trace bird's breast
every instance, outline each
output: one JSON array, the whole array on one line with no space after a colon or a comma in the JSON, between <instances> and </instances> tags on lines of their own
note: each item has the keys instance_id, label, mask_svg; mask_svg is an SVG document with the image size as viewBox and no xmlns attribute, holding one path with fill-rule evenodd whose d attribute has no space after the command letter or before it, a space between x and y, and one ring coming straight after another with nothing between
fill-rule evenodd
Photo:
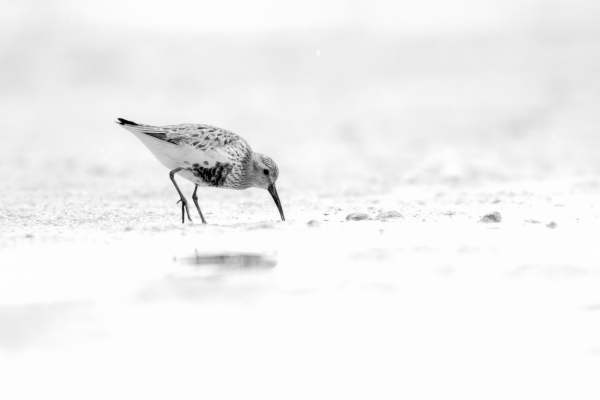
<instances>
[{"instance_id":1,"label":"bird's breast","mask_svg":"<svg viewBox=\"0 0 600 400\"><path fill-rule=\"evenodd\" d=\"M227 187L228 178L233 169L233 164L216 162L213 167L204 166L199 163L195 163L190 167L188 169L198 181L206 186L219 187Z\"/></svg>"}]
</instances>

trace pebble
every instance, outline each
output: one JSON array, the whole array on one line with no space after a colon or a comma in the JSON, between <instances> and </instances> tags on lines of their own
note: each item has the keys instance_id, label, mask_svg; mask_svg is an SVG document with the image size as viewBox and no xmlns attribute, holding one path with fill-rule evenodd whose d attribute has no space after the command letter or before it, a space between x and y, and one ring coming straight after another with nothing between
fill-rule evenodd
<instances>
[{"instance_id":1,"label":"pebble","mask_svg":"<svg viewBox=\"0 0 600 400\"><path fill-rule=\"evenodd\" d=\"M321 223L319 221L315 220L312 220L308 222L307 225L311 227L317 227L321 226Z\"/></svg>"},{"instance_id":2,"label":"pebble","mask_svg":"<svg viewBox=\"0 0 600 400\"><path fill-rule=\"evenodd\" d=\"M497 212L492 212L483 216L479 221L479 222L484 223L498 223L502 221L501 213Z\"/></svg>"},{"instance_id":3,"label":"pebble","mask_svg":"<svg viewBox=\"0 0 600 400\"><path fill-rule=\"evenodd\" d=\"M549 229L553 229L557 228L558 224L553 221L549 222L551 223L546 224L546 227L551 228Z\"/></svg>"},{"instance_id":4,"label":"pebble","mask_svg":"<svg viewBox=\"0 0 600 400\"><path fill-rule=\"evenodd\" d=\"M376 219L379 220L388 220L392 219L403 218L403 217L399 212L395 211L387 211L389 212L384 212L377 215Z\"/></svg>"},{"instance_id":5,"label":"pebble","mask_svg":"<svg viewBox=\"0 0 600 400\"><path fill-rule=\"evenodd\" d=\"M346 218L347 221L356 221L365 220L369 219L369 216L367 214L361 213L350 213Z\"/></svg>"}]
</instances>

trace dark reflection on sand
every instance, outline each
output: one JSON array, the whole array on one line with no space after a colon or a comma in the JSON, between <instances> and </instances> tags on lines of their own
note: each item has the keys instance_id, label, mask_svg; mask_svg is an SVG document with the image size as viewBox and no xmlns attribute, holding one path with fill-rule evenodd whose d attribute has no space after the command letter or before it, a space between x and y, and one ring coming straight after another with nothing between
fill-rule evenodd
<instances>
[{"instance_id":1,"label":"dark reflection on sand","mask_svg":"<svg viewBox=\"0 0 600 400\"><path fill-rule=\"evenodd\" d=\"M232 301L243 301L262 296L272 288L269 282L257 281L252 278L262 271L268 271L277 265L276 254L235 252L201 253L196 251L194 255L175 259L176 263L193 267L184 271L174 271L162 279L146 284L139 293L139 300L144 301L152 301L173 298L191 301L207 301L228 299Z\"/></svg>"},{"instance_id":2,"label":"dark reflection on sand","mask_svg":"<svg viewBox=\"0 0 600 400\"><path fill-rule=\"evenodd\" d=\"M274 268L277 264L276 256L257 253L223 253L203 254L197 253L193 256L176 259L176 262L181 264L201 266L212 266L229 268L234 269L253 269Z\"/></svg>"}]
</instances>

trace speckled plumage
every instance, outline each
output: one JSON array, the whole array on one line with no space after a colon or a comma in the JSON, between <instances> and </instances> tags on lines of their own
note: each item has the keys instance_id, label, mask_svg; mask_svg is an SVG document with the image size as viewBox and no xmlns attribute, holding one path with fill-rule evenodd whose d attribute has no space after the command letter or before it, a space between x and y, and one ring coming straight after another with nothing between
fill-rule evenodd
<instances>
[{"instance_id":1,"label":"speckled plumage","mask_svg":"<svg viewBox=\"0 0 600 400\"><path fill-rule=\"evenodd\" d=\"M140 124L128 124L128 120L122 126L138 136L154 154L163 165L170 169L181 167L185 169L178 174L200 186L216 186L225 188L242 189L249 187L244 177L244 171L251 158L253 152L249 144L237 134L227 130L208 125L198 124L183 124L177 125L155 126ZM218 164L225 167L227 172L225 177L216 182L206 179L207 175L204 171L209 171L215 168ZM164 145L155 143L149 142L149 137L159 139ZM143 134L146 138L139 136Z\"/></svg>"},{"instance_id":2,"label":"speckled plumage","mask_svg":"<svg viewBox=\"0 0 600 400\"><path fill-rule=\"evenodd\" d=\"M230 131L210 125L198 124L188 124L157 126L140 124L119 118L117 123L137 136L163 165L196 185L202 187L207 186L234 189L246 189L252 187L264 188L270 191L284 219L279 200L274 185L279 173L278 168L272 159L261 154L253 152L249 144L240 136ZM184 209L188 206L171 174L171 179L179 192ZM199 213L204 222L204 219L196 202Z\"/></svg>"}]
</instances>

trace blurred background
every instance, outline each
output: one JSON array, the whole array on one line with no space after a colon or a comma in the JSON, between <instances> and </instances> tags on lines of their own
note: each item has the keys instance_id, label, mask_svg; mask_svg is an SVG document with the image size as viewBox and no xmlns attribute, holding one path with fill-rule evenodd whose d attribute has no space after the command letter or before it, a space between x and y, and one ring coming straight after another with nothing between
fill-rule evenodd
<instances>
[{"instance_id":1,"label":"blurred background","mask_svg":"<svg viewBox=\"0 0 600 400\"><path fill-rule=\"evenodd\" d=\"M600 342L598 246L600 187L600 1L60 1L0 1L0 397L5 398L328 398L598 398ZM206 123L234 131L279 164L278 190L288 220L284 224L266 190L200 190L200 203L208 225L181 223L178 197L164 168L132 134L113 123L119 117L146 124ZM350 212L368 213L370 218L394 210L404 217L388 221L345 222ZM205 260L267 258L266 265L204 265ZM477 223L491 210L502 214L502 223ZM188 200L194 186L178 179Z\"/></svg>"},{"instance_id":2,"label":"blurred background","mask_svg":"<svg viewBox=\"0 0 600 400\"><path fill-rule=\"evenodd\" d=\"M0 169L21 190L46 187L104 189L127 182L130 188L149 195L156 174L164 174L159 191L171 191L163 168L135 138L112 122L118 117L149 124L205 123L229 129L245 137L255 150L269 155L281 165L280 190L289 195L382 193L396 186L424 183L461 183L596 176L600 170L600 110L600 4L596 1L186 1L1 1L0 6L0 133Z\"/></svg>"}]
</instances>

